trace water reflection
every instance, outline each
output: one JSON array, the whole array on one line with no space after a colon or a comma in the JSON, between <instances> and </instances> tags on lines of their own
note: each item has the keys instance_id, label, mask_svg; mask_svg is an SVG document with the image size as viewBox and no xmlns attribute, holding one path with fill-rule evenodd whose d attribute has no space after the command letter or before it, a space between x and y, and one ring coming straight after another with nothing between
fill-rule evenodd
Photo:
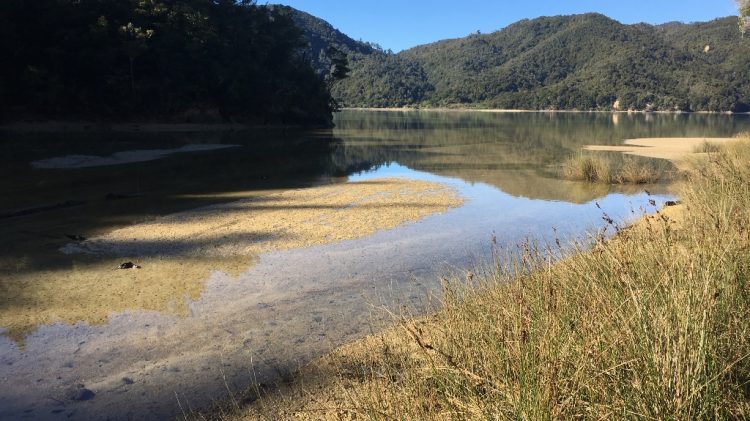
<instances>
[{"instance_id":1,"label":"water reflection","mask_svg":"<svg viewBox=\"0 0 750 421\"><path fill-rule=\"evenodd\" d=\"M474 182L484 182L514 196L584 203L613 192L635 193L644 187L594 185L560 180L560 164L587 144L620 144L625 138L656 137L730 136L738 132L750 129L750 119L746 116L666 114L554 113L499 113L415 111L407 112L392 111L376 112L346 111L337 115L335 136L343 141L335 147L334 161L339 168L356 169L364 163L374 167L396 161L411 168ZM664 191L664 186L650 186L649 190Z\"/></svg>"},{"instance_id":2,"label":"water reflection","mask_svg":"<svg viewBox=\"0 0 750 421\"><path fill-rule=\"evenodd\" d=\"M65 233L91 237L177 211L305 186L391 176L438 181L452 185L468 200L464 207L358 240L264 255L253 265L238 268L237 277L215 272L185 304L186 311L180 315L138 310L108 313L104 325L52 323L26 333L22 347L19 338L0 337L0 379L15 386L0 391L0 418L119 418L158 419L179 414L175 393L197 407L225 394L227 385L238 389L256 378L270 382L279 370L289 370L339 344L370 332L372 304L394 307L405 304L421 309L428 292L440 291L436 275L447 268L459 268L488 256L493 232L502 244L513 245L527 238L552 242L555 235L573 239L603 226L600 207L621 224L653 209L649 200L663 201L667 196L649 196L641 190L562 181L557 176L559 162L585 144L618 144L625 138L667 136L727 136L750 129L748 117L696 115L664 115L598 114L517 114L406 112L344 112L337 116L338 128L328 132L266 131L196 134L2 134L0 145L0 188L5 199L0 206L0 295L7 286L8 273L58 272L61 282L71 282L75 265L57 250L69 241ZM128 150L181 148L193 144L241 145L237 148L167 156L158 160L107 167L64 169L32 169L32 161L73 154L105 156ZM80 382L96 392L96 397L84 403L67 400L66 388ZM0 311L23 308L23 303L0 301ZM176 288L173 298L182 301L185 292ZM99 293L108 293L104 282Z\"/></svg>"}]
</instances>

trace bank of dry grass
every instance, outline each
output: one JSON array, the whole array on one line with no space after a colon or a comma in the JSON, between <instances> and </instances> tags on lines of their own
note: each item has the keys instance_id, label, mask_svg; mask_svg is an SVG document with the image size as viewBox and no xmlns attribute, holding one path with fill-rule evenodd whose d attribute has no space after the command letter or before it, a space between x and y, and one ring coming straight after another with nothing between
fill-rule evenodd
<instances>
[{"instance_id":1,"label":"bank of dry grass","mask_svg":"<svg viewBox=\"0 0 750 421\"><path fill-rule=\"evenodd\" d=\"M664 161L629 156L582 153L568 159L564 164L562 170L563 178L575 181L584 181L593 183L614 184L648 184L655 183L668 177L672 169L670 164Z\"/></svg>"},{"instance_id":2,"label":"bank of dry grass","mask_svg":"<svg viewBox=\"0 0 750 421\"><path fill-rule=\"evenodd\" d=\"M664 211L629 229L611 226L618 234L606 242L602 237L552 263L551 256L561 253L557 246L545 250L530 246L520 246L516 257L486 271L445 281L442 309L432 317L419 319L399 318L396 328L343 348L308 366L274 393L251 392L261 397L249 408L237 409L225 418L264 419L658 419L721 419L750 417L750 288L750 141L729 145L692 166L683 189L679 224Z\"/></svg>"}]
</instances>

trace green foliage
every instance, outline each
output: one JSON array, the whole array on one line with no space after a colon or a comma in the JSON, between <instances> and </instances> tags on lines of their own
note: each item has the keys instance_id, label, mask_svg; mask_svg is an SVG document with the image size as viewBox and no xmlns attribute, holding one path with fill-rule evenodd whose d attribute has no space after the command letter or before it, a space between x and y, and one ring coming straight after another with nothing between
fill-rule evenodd
<instances>
[{"instance_id":1,"label":"green foliage","mask_svg":"<svg viewBox=\"0 0 750 421\"><path fill-rule=\"evenodd\" d=\"M346 54L350 71L347 78L333 86L332 92L338 104L348 107L397 107L419 103L431 93L433 89L421 65L413 61L384 50L378 45L354 40L334 28L326 22L308 14L286 6L269 6L273 10L291 17L299 27L303 30L307 45L303 55L309 59L319 75L325 76L331 74L332 62L330 50Z\"/></svg>"},{"instance_id":2,"label":"green foliage","mask_svg":"<svg viewBox=\"0 0 750 421\"><path fill-rule=\"evenodd\" d=\"M2 111L8 118L159 119L184 120L184 116L194 112L219 114L222 120L264 123L330 124L333 103L324 82L297 52L303 44L301 32L288 17L250 1L206 0L145 1L141 0L7 0L0 3L0 46L5 56L0 67L0 90Z\"/></svg>"},{"instance_id":3,"label":"green foliage","mask_svg":"<svg viewBox=\"0 0 750 421\"><path fill-rule=\"evenodd\" d=\"M493 34L473 34L464 38L441 41L393 54L347 37L323 21L290 8L284 8L303 29L309 42L309 55L314 58L330 44L348 53L352 76L336 86L332 94L342 105L355 107L452 106L528 109L727 111L741 112L750 111L750 40L743 38L737 29L736 18L725 18L705 23L687 24L673 23L656 26L643 24L625 25L598 14L549 17L521 21ZM313 58L313 66L324 71L328 69Z\"/></svg>"},{"instance_id":4,"label":"green foliage","mask_svg":"<svg viewBox=\"0 0 750 421\"><path fill-rule=\"evenodd\" d=\"M736 0L740 12L739 19L739 24L740 30L744 35L750 27L750 0Z\"/></svg>"}]
</instances>

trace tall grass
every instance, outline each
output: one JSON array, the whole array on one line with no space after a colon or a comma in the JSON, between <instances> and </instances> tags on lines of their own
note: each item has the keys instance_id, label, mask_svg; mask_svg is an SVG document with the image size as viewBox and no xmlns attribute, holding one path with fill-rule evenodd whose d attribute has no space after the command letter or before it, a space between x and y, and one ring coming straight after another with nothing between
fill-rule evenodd
<instances>
[{"instance_id":1,"label":"tall grass","mask_svg":"<svg viewBox=\"0 0 750 421\"><path fill-rule=\"evenodd\" d=\"M640 184L655 183L667 176L669 164L665 162L658 162L657 160L620 155L615 156L600 154L581 154L570 158L563 165L562 174L565 179L577 181L583 181L608 184Z\"/></svg>"},{"instance_id":2,"label":"tall grass","mask_svg":"<svg viewBox=\"0 0 750 421\"><path fill-rule=\"evenodd\" d=\"M282 413L309 419L626 419L713 419L750 418L750 142L742 142L709 156L688 173L682 196L686 204L676 220L663 212L627 229L610 225L618 234L607 240L600 236L570 253L558 244L546 249L522 244L511 259L498 257L496 266L470 276L444 280L443 308L433 317L418 319L400 318L398 330L364 342L364 351L335 354L326 360L336 373L319 388L329 391L325 398L309 400L304 407L295 406L295 399L284 401ZM254 415L273 418L278 407L270 405ZM304 396L317 396L323 392L309 391Z\"/></svg>"},{"instance_id":3,"label":"tall grass","mask_svg":"<svg viewBox=\"0 0 750 421\"><path fill-rule=\"evenodd\" d=\"M682 196L688 204L680 224L662 214L633 229L622 230L611 240L596 239L589 252L578 251L551 265L549 257L557 252L523 246L519 258L469 282L456 279L446 282L444 307L435 320L419 324L404 319L404 340L417 343L417 354L405 347L380 354L381 364L393 373L374 381L351 396L358 413L374 419L493 418L523 419L620 418L693 419L750 417L750 402L747 395L750 376L750 192L750 145L740 144L718 154L691 171Z\"/></svg>"},{"instance_id":4,"label":"tall grass","mask_svg":"<svg viewBox=\"0 0 750 421\"><path fill-rule=\"evenodd\" d=\"M703 142L693 148L693 153L714 153L719 152L721 148L718 144L704 140Z\"/></svg>"}]
</instances>

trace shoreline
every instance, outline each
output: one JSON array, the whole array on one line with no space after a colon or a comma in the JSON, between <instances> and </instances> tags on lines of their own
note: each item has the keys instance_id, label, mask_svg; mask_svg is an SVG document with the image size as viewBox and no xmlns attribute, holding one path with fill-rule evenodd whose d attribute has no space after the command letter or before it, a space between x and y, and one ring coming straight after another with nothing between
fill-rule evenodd
<instances>
[{"instance_id":1,"label":"shoreline","mask_svg":"<svg viewBox=\"0 0 750 421\"><path fill-rule=\"evenodd\" d=\"M417 107L343 107L339 111L368 111L372 112L415 111L440 112L470 112L493 113L560 113L583 114L656 114L678 115L683 114L721 115L736 116L750 115L750 112L744 113L736 113L729 111L676 111L660 110L656 111L634 110L554 110L512 109L475 108L465 107L456 108L448 107L429 107L425 108Z\"/></svg>"},{"instance_id":2,"label":"shoreline","mask_svg":"<svg viewBox=\"0 0 750 421\"><path fill-rule=\"evenodd\" d=\"M616 235L606 240L602 237L589 249L576 251L555 262L550 261L549 268L529 273L519 272L521 281L498 287L494 291L481 287L485 281L474 281L473 268L467 268L467 281L454 280L457 286L467 282L479 282L479 291L470 290L467 297L460 294L442 305L435 313L417 317L394 315L392 324L381 331L342 346L302 367L292 377L270 387L260 387L238 394L252 404L232 405L225 401L206 411L232 414L228 419L239 420L273 417L290 418L307 418L314 414L316 419L335 419L343 414L354 415L376 411L384 416L392 411L399 413L404 410L401 405L418 408L421 404L428 415L433 410L444 411L441 398L432 396L432 383L445 372L454 374L446 375L449 382L454 381L452 376L465 377L468 382L491 383L499 382L506 388L515 384L512 379L508 381L496 380L465 368L483 364L477 361L460 359L479 355L483 358L490 358L479 351L471 351L475 346L479 348L488 344L464 343L463 339L474 338L476 334L464 330L465 318L480 310L471 307L475 300L479 308L494 302L493 297L506 295L526 289L532 294L531 300L546 301L542 298L554 293L559 281L553 273L566 274L569 269L579 267L571 262L604 260L598 264L608 266L607 259L601 257L602 249L613 251L625 261L622 274L610 276L621 283L610 284L604 292L612 293L623 284L622 276L634 283L636 278L626 274L632 269L633 252L649 255L642 244L643 240L666 241L674 251L664 252L665 258L689 262L689 279L692 279L693 262L681 243L673 246L670 242L674 232L692 232L694 221L689 219L699 216L690 207L705 205L700 188L683 192L698 202L662 207L655 215L644 215L626 227L617 229ZM530 332L520 327L522 340L513 339L513 323L509 326L500 326L503 338L511 349L504 356L513 362L516 357L513 344L534 341L529 344L529 353L546 343L547 332L542 329L541 337L529 339ZM575 303L563 303L565 296L541 306L549 311L549 305L577 307ZM474 322L473 326L482 328L483 323L495 324L504 320L491 318ZM539 290L532 286L523 286L530 281L549 282L549 287L543 285ZM486 274L479 270L479 277L494 279L492 273ZM469 350L457 350L450 346L466 346ZM624 299L626 304L633 293L632 288ZM613 282L605 275L600 275L603 282ZM466 303L474 310L461 310ZM560 326L553 320L548 328ZM624 305L615 303L618 313ZM403 393L412 394L406 398L397 397ZM487 338L479 336L475 339L491 340L494 336ZM519 304L512 297L510 302L523 306L523 301ZM646 257L641 257L644 264L650 264ZM558 379L558 372L554 371L553 381ZM436 401L437 408L427 407ZM656 330L652 335L662 334L661 330ZM714 303L720 295L712 295ZM649 353L639 358L649 359ZM511 310L506 317L514 317ZM608 366L613 363L605 361L603 365ZM664 279L655 282L663 285ZM477 408L478 413L488 414ZM667 303L674 301L668 296ZM424 375L431 378L423 381ZM414 413L423 413L417 408ZM552 395L553 403L558 400ZM634 317L625 315L626 319Z\"/></svg>"},{"instance_id":3,"label":"shoreline","mask_svg":"<svg viewBox=\"0 0 750 421\"><path fill-rule=\"evenodd\" d=\"M243 123L184 123L162 122L105 122L74 120L41 120L37 121L19 120L0 123L0 132L33 133L84 132L161 133L220 132L227 132L262 129L271 130L313 130L330 129L330 127L318 125L309 126L290 124L277 124L267 125ZM435 112L448 113L471 112L495 114L605 114L648 115L652 114L675 115L709 115L748 116L750 113L736 113L729 111L718 112L714 111L655 111L633 110L544 110L522 109L499 109L462 107L458 108L448 107L381 107L344 107L334 113L345 111L374 112Z\"/></svg>"},{"instance_id":4,"label":"shoreline","mask_svg":"<svg viewBox=\"0 0 750 421\"><path fill-rule=\"evenodd\" d=\"M196 413L198 418L203 418L205 414L222 413L225 420L234 421L256 419L287 419L297 418L308 419L306 414L315 414L323 417L318 419L336 419L341 412L340 404L352 390L356 393L378 386L377 374L372 380L366 374L353 372L358 365L378 367L382 364L380 352L384 355L403 353L416 360L424 360L424 353L431 350L429 330L442 327L439 319L442 308L436 312L417 316L390 314L394 319L379 331L342 345L302 366L287 379L282 378L272 385L257 385L253 388L232 394L230 398L218 402L212 407ZM647 232L666 218L677 228L683 223L687 208L684 203L671 206L664 206L654 214L645 214L623 228L614 236L603 241L610 243L621 241L629 236L628 232ZM575 255L585 255L596 252L592 249L574 252ZM481 268L467 268L468 277ZM245 406L237 405L237 401L248 402ZM559 265L563 260L551 264Z\"/></svg>"}]
</instances>

